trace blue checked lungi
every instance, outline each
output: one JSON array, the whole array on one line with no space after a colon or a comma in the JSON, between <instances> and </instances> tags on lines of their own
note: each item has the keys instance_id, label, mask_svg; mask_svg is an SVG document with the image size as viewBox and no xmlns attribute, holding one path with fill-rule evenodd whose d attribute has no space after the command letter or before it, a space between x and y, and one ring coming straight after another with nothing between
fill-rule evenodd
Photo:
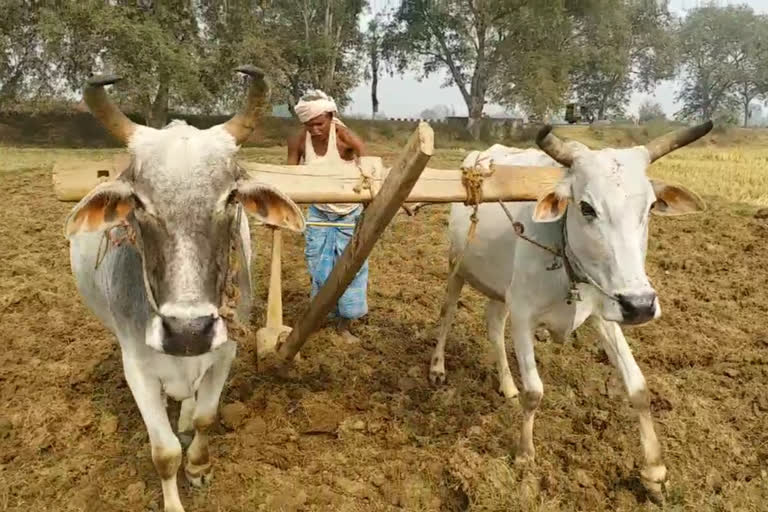
<instances>
[{"instance_id":1,"label":"blue checked lungi","mask_svg":"<svg viewBox=\"0 0 768 512\"><path fill-rule=\"evenodd\" d=\"M343 252L352 237L355 227L341 227L307 226L305 232L305 255L311 280L311 288L310 297L313 298L328 278L336 262ZM339 299L335 309L329 316L338 316L348 319L357 319L368 313L367 296L367 286L369 266L367 258L355 277ZM356 224L363 210L361 206L346 215L339 215L318 209L313 205L309 205L307 221L334 222L352 224Z\"/></svg>"}]
</instances>

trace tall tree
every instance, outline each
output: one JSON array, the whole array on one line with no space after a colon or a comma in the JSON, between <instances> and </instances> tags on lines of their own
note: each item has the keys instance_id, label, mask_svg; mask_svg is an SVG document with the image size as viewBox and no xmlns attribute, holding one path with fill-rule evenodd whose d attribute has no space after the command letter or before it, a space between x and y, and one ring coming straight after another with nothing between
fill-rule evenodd
<instances>
[{"instance_id":1,"label":"tall tree","mask_svg":"<svg viewBox=\"0 0 768 512\"><path fill-rule=\"evenodd\" d=\"M51 75L52 67L51 62L46 59L42 49L43 41L40 30L40 9L36 7L37 2L26 0L6 0L2 5L2 16L0 16L0 108L7 109L14 103L40 98L54 92L56 84Z\"/></svg>"},{"instance_id":2,"label":"tall tree","mask_svg":"<svg viewBox=\"0 0 768 512\"><path fill-rule=\"evenodd\" d=\"M302 94L309 88L319 88L332 95L341 108L349 102L348 92L360 81L362 71L358 65L363 36L359 29L359 17L367 4L365 0L272 0L266 9L263 24L264 33L260 37L262 41L267 41L281 52L275 69L280 75L280 79L287 92L287 100L292 111Z\"/></svg>"},{"instance_id":3,"label":"tall tree","mask_svg":"<svg viewBox=\"0 0 768 512\"><path fill-rule=\"evenodd\" d=\"M768 92L768 17L761 15L754 15L748 27L744 27L741 43L741 58L735 59L734 64L735 80L734 78L733 94L738 100L742 108L743 118L743 126L747 128L751 115L751 106L754 100L763 98Z\"/></svg>"},{"instance_id":4,"label":"tall tree","mask_svg":"<svg viewBox=\"0 0 768 512\"><path fill-rule=\"evenodd\" d=\"M79 90L84 80L93 72L109 72L124 76L126 81L115 88L123 100L142 112L150 126L161 127L167 122L169 103L201 105L212 99L199 77L206 72L201 60L202 40L195 3L180 0L146 1L141 2L122 0L84 0L76 2L62 2L53 7L42 7L40 28L45 42L46 57L56 62L56 70L60 77L74 89Z\"/></svg>"},{"instance_id":5,"label":"tall tree","mask_svg":"<svg viewBox=\"0 0 768 512\"><path fill-rule=\"evenodd\" d=\"M748 41L755 26L755 13L747 6L735 6L721 7L711 4L691 11L680 27L679 36L683 68L682 85L677 97L683 104L683 108L677 113L678 117L685 119L709 119L721 111L730 111L736 102L733 92L737 84L750 76ZM744 97L751 95L749 86Z\"/></svg>"},{"instance_id":6,"label":"tall tree","mask_svg":"<svg viewBox=\"0 0 768 512\"><path fill-rule=\"evenodd\" d=\"M372 119L376 119L379 110L378 87L381 66L386 58L383 52L384 48L383 39L383 24L381 19L381 15L377 14L369 22L365 36L365 49L368 60L368 66L365 73L365 78L371 81L371 89Z\"/></svg>"},{"instance_id":7,"label":"tall tree","mask_svg":"<svg viewBox=\"0 0 768 512\"><path fill-rule=\"evenodd\" d=\"M583 17L576 26L574 42L581 50L577 54L571 74L574 94L583 105L597 114L598 119L604 119L609 114L622 115L634 90L649 91L661 80L671 78L675 71L675 49L673 33L673 17L669 11L667 0L602 0L591 6L595 15Z\"/></svg>"},{"instance_id":8,"label":"tall tree","mask_svg":"<svg viewBox=\"0 0 768 512\"><path fill-rule=\"evenodd\" d=\"M397 53L399 69L418 69L425 77L441 70L447 72L446 85L455 85L459 90L468 110L468 128L476 139L479 134L479 122L487 101L492 100L510 107L521 105L539 118L561 106L568 84L568 73L576 48L574 34L578 21L586 16L595 16L594 5L600 0L578 0L566 2L553 0L401 0L389 29L389 39Z\"/></svg>"},{"instance_id":9,"label":"tall tree","mask_svg":"<svg viewBox=\"0 0 768 512\"><path fill-rule=\"evenodd\" d=\"M398 65L401 70L414 67L421 68L423 76L427 76L439 70L448 70L447 84L458 87L468 110L468 127L475 137L479 135L479 122L487 99L487 95L502 56L501 50L505 35L502 25L514 9L511 2L504 0L403 0L395 12L389 31L389 40L398 55Z\"/></svg>"}]
</instances>

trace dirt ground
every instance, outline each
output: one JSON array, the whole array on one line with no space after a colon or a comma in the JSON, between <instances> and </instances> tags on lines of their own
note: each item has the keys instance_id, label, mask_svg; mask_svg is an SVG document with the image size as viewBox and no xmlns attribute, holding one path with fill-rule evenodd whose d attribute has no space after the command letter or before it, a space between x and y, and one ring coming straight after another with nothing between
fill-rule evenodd
<instances>
[{"instance_id":1,"label":"dirt ground","mask_svg":"<svg viewBox=\"0 0 768 512\"><path fill-rule=\"evenodd\" d=\"M518 403L500 398L483 321L484 299L466 288L447 347L448 384L434 390L427 379L433 327L441 305L446 270L446 207L434 207L413 218L398 216L371 255L370 314L359 330L362 344L350 347L326 330L311 339L289 379L258 372L253 343L241 346L222 399L230 421L218 424L211 441L215 476L207 490L192 490L180 472L181 497L188 511L383 511L652 510L637 477L642 458L637 424L614 372L591 331L581 330L565 345L544 341L536 346L545 395L535 425L536 463L519 468L513 461L521 415ZM0 186L0 511L141 511L162 509L160 483L151 461L147 434L123 377L119 349L114 339L82 305L70 275L68 248L61 228L70 205L56 202L47 170L3 172ZM663 317L650 325L624 329L652 392L652 410L670 474L666 510L768 511L768 261L768 220L753 219L755 209L708 197L708 213L677 219L653 218L647 269L661 297ZM286 323L291 324L307 304L308 282L299 235L285 235L284 296ZM269 241L258 227L255 325L263 324ZM519 383L513 352L509 349L514 376Z\"/></svg>"}]
</instances>

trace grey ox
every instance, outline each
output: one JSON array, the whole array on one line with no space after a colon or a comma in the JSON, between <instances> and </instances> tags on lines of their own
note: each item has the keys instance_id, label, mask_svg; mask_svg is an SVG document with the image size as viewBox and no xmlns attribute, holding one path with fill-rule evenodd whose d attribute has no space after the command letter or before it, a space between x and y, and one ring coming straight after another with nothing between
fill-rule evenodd
<instances>
[{"instance_id":1,"label":"grey ox","mask_svg":"<svg viewBox=\"0 0 768 512\"><path fill-rule=\"evenodd\" d=\"M160 130L132 123L108 98L103 87L117 81L115 77L91 78L84 94L89 109L129 151L132 163L113 181L98 185L72 209L64 227L70 242L70 257L77 288L87 306L117 338L121 349L124 374L149 434L153 462L161 478L165 512L184 512L177 488L177 472L182 462L182 447L170 424L166 408L166 396L182 402L178 425L179 432L194 429L194 437L188 448L185 470L188 481L196 486L206 483L212 476L207 431L215 419L222 390L237 350L232 328L247 325L251 302L251 240L246 211L265 224L302 232L305 220L297 206L278 190L248 178L233 157L250 134L268 102L269 87L261 72L249 66L237 69L251 77L246 107L225 123L202 130L176 120Z\"/></svg>"},{"instance_id":2,"label":"grey ox","mask_svg":"<svg viewBox=\"0 0 768 512\"><path fill-rule=\"evenodd\" d=\"M523 418L517 456L521 461L534 459L533 419L543 395L543 385L537 371L534 353L534 329L544 326L555 340L563 340L589 318L595 325L609 359L620 374L640 424L640 437L646 461L640 475L652 498L660 499L666 471L650 414L649 397L644 376L635 361L621 329L621 324L642 324L661 316L658 298L644 270L650 214L677 215L704 211L704 202L689 190L646 177L647 167L662 156L707 134L712 128L711 122L669 133L642 146L620 149L591 150L578 142L563 143L545 126L537 136L538 149L522 150L495 145L484 152L471 152L462 165L488 167L490 161L503 165L540 166L561 166L567 168L561 181L537 202L505 203L513 219L524 226L523 235L565 256L559 257L517 236L510 219L500 204L487 203L479 205L477 230L448 284L437 330L437 344L431 359L430 378L435 385L445 382L445 343L463 285L467 283L489 298L486 313L487 331L494 347L500 390L508 399L519 395L508 365L504 335L506 319L510 319L511 333L518 362L523 391L520 396ZM472 210L460 203L451 207L449 226L450 248L449 261L453 267L465 246Z\"/></svg>"}]
</instances>

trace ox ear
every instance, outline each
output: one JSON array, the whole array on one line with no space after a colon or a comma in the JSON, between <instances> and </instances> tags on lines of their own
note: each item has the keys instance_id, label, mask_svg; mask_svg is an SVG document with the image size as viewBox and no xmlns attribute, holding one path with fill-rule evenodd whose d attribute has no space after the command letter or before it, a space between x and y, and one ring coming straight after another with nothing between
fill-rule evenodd
<instances>
[{"instance_id":1,"label":"ox ear","mask_svg":"<svg viewBox=\"0 0 768 512\"><path fill-rule=\"evenodd\" d=\"M135 206L134 194L131 185L124 181L117 180L102 183L93 188L71 211L65 222L65 234L68 238L77 233L103 230L123 223Z\"/></svg>"},{"instance_id":2,"label":"ox ear","mask_svg":"<svg viewBox=\"0 0 768 512\"><path fill-rule=\"evenodd\" d=\"M237 199L242 203L248 213L253 215L264 224L297 232L303 232L305 227L305 219L300 209L289 197L272 186L252 180L238 181L236 192Z\"/></svg>"},{"instance_id":3,"label":"ox ear","mask_svg":"<svg viewBox=\"0 0 768 512\"><path fill-rule=\"evenodd\" d=\"M561 219L566 210L568 203L568 197L560 196L555 189L542 197L537 201L532 217L535 222L554 222Z\"/></svg>"},{"instance_id":4,"label":"ox ear","mask_svg":"<svg viewBox=\"0 0 768 512\"><path fill-rule=\"evenodd\" d=\"M657 200L651 209L652 214L664 216L675 216L688 214L699 213L706 210L706 206L703 200L695 193L679 185L671 185L659 180L652 179L651 182Z\"/></svg>"}]
</instances>

